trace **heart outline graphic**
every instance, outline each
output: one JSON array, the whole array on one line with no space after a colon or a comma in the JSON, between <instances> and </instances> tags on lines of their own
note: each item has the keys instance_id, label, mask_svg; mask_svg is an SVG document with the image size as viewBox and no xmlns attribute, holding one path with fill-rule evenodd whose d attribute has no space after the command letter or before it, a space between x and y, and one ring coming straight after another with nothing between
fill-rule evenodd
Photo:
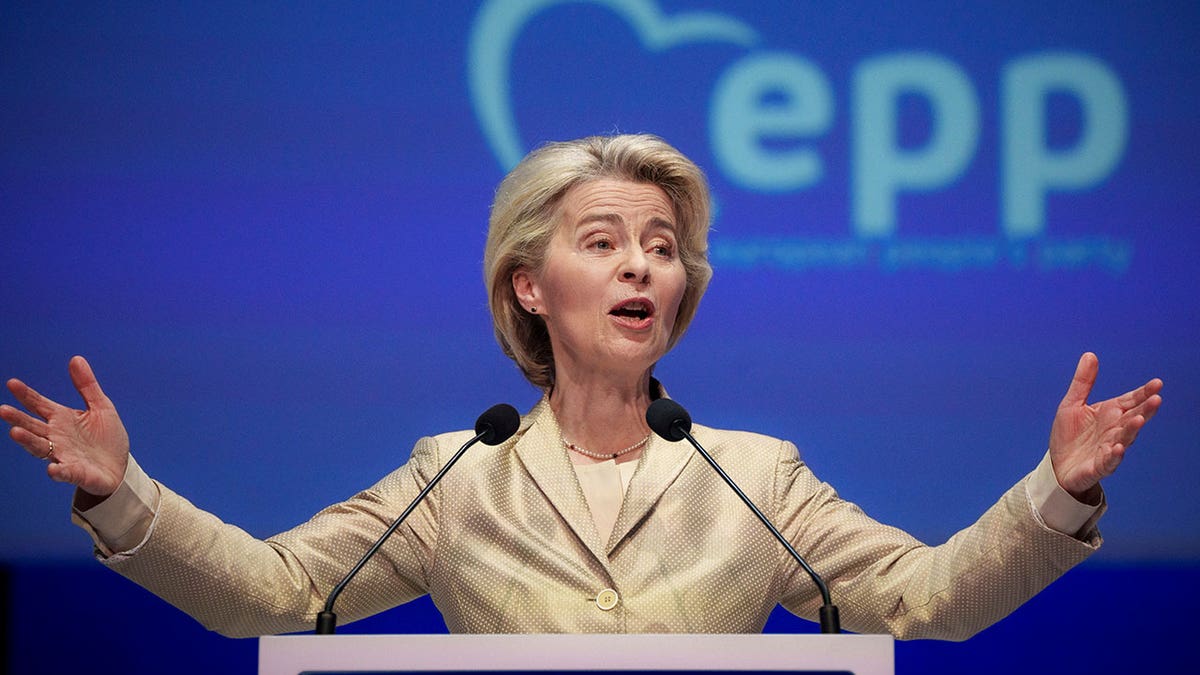
<instances>
[{"instance_id":1,"label":"heart outline graphic","mask_svg":"<svg viewBox=\"0 0 1200 675\"><path fill-rule=\"evenodd\" d=\"M653 0L491 0L482 6L472 27L468 45L468 88L472 104L486 140L505 172L517 164L526 152L520 139L512 107L510 80L512 50L521 30L533 17L557 5L574 4L590 4L607 8L624 19L634 30L644 48L657 52L684 44L703 42L727 43L749 48L760 41L758 32L738 19L714 12L683 12L668 17Z\"/></svg>"}]
</instances>

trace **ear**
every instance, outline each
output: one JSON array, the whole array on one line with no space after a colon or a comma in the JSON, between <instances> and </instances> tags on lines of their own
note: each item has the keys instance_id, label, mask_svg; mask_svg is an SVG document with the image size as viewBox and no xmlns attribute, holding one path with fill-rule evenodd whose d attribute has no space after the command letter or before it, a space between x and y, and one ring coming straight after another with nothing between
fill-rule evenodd
<instances>
[{"instance_id":1,"label":"ear","mask_svg":"<svg viewBox=\"0 0 1200 675\"><path fill-rule=\"evenodd\" d=\"M540 289L534 275L523 266L512 273L512 284L517 300L526 311L530 311L534 307L538 307L538 314L545 314L541 300Z\"/></svg>"}]
</instances>

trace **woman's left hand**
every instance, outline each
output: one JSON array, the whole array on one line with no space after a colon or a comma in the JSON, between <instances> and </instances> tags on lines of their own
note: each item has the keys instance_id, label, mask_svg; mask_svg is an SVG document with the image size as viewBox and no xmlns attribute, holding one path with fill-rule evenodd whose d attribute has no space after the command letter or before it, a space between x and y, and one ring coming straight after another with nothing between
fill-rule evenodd
<instances>
[{"instance_id":1,"label":"woman's left hand","mask_svg":"<svg viewBox=\"0 0 1200 675\"><path fill-rule=\"evenodd\" d=\"M1164 382L1156 378L1137 388L1114 398L1091 404L1086 402L1097 377L1099 365L1097 356L1090 352L1082 355L1071 384L1057 411L1051 430L1049 451L1055 474L1059 485L1077 499L1086 503L1097 503L1099 481L1115 472L1125 453L1147 421L1156 413L1162 402L1161 391Z\"/></svg>"}]
</instances>

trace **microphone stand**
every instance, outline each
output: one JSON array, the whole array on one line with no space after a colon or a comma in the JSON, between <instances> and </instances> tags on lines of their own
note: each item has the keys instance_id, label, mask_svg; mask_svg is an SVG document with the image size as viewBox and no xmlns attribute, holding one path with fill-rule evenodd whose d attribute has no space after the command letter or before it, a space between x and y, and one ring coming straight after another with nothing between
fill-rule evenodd
<instances>
[{"instance_id":1,"label":"microphone stand","mask_svg":"<svg viewBox=\"0 0 1200 675\"><path fill-rule=\"evenodd\" d=\"M315 633L319 635L335 634L337 617L333 610L334 604L349 582L375 554L435 486L470 447L481 440L488 445L495 445L503 442L513 435L517 429L519 422L519 415L516 410L506 404L498 404L484 413L476 424L477 435L465 443L437 473L342 580L334 588L328 597L323 610L317 614Z\"/></svg>"},{"instance_id":2,"label":"microphone stand","mask_svg":"<svg viewBox=\"0 0 1200 675\"><path fill-rule=\"evenodd\" d=\"M822 597L823 605L819 610L819 621L822 633L841 633L838 608L832 602L828 587L821 578L798 553L794 548L770 522L767 518L724 471L704 448L691 435L683 419L673 421L671 428L677 435L687 439L708 463L783 546L791 556L809 575L819 590Z\"/></svg>"}]
</instances>

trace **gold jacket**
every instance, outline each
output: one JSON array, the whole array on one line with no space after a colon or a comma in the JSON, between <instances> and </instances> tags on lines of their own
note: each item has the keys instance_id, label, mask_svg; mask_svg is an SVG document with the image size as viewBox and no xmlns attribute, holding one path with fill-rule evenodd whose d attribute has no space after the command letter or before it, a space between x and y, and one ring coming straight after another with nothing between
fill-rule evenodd
<instances>
[{"instance_id":1,"label":"gold jacket","mask_svg":"<svg viewBox=\"0 0 1200 675\"><path fill-rule=\"evenodd\" d=\"M601 540L545 398L522 421L518 434L498 447L474 446L346 589L335 607L341 623L368 616L429 593L452 632L760 632L776 604L814 621L821 598L808 577L689 444L651 438L629 486L610 539ZM1046 527L1033 510L1022 479L975 523L939 546L928 547L902 531L873 520L813 475L790 442L751 433L696 426L693 434L827 582L846 629L909 638L963 639L999 620L1096 549L1102 541L1093 524L1077 539ZM419 440L407 464L349 500L328 507L302 525L264 541L224 523L161 485L159 506L147 540L132 551L107 558L104 563L223 634L243 636L310 630L327 594L471 433L464 430Z\"/></svg>"}]
</instances>

